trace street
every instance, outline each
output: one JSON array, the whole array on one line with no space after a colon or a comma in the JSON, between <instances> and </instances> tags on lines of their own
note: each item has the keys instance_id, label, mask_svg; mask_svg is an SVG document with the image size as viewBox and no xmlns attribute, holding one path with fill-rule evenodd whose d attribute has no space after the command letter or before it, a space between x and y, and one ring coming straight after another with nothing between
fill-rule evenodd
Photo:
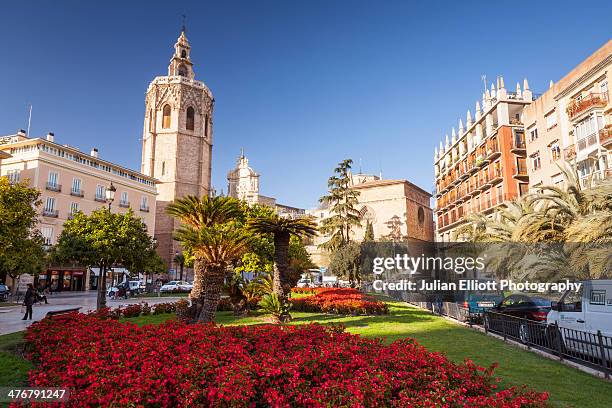
<instances>
[{"instance_id":1,"label":"street","mask_svg":"<svg viewBox=\"0 0 612 408\"><path fill-rule=\"evenodd\" d=\"M22 320L24 313L20 305L14 306L6 306L0 307L0 335L12 333L24 330L33 322L43 319L47 312L77 307L81 307L80 312L85 312L96 309L96 292L75 292L73 293L65 293L55 294L48 296L48 304L38 303L33 306L33 320ZM112 300L107 297L107 307L114 308L124 305L143 302L147 302L150 305L161 303L179 301L179 297L159 297L136 298Z\"/></svg>"}]
</instances>

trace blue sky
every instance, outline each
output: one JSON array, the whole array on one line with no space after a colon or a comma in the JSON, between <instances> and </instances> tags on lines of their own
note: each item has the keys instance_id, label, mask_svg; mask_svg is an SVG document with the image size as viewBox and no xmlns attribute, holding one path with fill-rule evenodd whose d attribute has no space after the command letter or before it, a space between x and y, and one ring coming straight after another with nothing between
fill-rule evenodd
<instances>
[{"instance_id":1,"label":"blue sky","mask_svg":"<svg viewBox=\"0 0 612 408\"><path fill-rule=\"evenodd\" d=\"M3 80L0 95L0 134L10 134L27 125L26 105L33 104L31 135L38 136L54 130L57 140L88 151L95 145L103 158L139 170L145 92L149 82L157 75L165 75L183 13L188 15L187 25L196 75L210 87L216 99L214 123L213 185L226 190L226 172L233 167L242 146L260 176L261 192L291 206L314 207L336 163L350 157L367 172L382 173L384 178L405 178L430 191L433 183L432 151L442 137L471 109L482 92L482 73L491 78L503 73L508 88L527 76L534 92L545 90L550 79L556 81L611 37L612 1L590 1L587 12L575 1L424 2L410 1L268 1L126 2L31 1L3 3L0 19L0 76Z\"/></svg>"}]
</instances>

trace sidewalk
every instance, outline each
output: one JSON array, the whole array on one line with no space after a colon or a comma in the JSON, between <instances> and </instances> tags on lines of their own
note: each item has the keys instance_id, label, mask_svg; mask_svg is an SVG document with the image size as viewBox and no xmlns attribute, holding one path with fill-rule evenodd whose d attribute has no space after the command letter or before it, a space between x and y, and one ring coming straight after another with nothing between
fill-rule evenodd
<instances>
[{"instance_id":1,"label":"sidewalk","mask_svg":"<svg viewBox=\"0 0 612 408\"><path fill-rule=\"evenodd\" d=\"M20 305L0 307L0 335L12 333L24 330L33 322L43 319L47 312L71 308L80 307L82 312L86 312L90 310L95 310L96 306L96 292L91 292L85 293L82 292L78 293L60 293L48 296L48 305L38 303L33 306L33 320L21 320L24 314ZM145 302L151 305L159 303L172 302L179 300L179 297L151 297L147 298L136 298L112 300L107 297L107 307L114 308L124 305Z\"/></svg>"}]
</instances>

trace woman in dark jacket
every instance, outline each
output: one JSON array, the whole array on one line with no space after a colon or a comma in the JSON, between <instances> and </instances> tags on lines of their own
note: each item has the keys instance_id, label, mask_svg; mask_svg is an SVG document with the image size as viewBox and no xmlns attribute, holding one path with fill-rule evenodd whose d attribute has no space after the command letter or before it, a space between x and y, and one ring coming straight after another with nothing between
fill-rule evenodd
<instances>
[{"instance_id":1,"label":"woman in dark jacket","mask_svg":"<svg viewBox=\"0 0 612 408\"><path fill-rule=\"evenodd\" d=\"M32 284L28 284L28 288L25 294L24 303L26 307L26 311L24 316L22 320L26 320L29 315L29 319L32 320L32 312L33 314L32 306L34 303L36 299L36 293Z\"/></svg>"}]
</instances>

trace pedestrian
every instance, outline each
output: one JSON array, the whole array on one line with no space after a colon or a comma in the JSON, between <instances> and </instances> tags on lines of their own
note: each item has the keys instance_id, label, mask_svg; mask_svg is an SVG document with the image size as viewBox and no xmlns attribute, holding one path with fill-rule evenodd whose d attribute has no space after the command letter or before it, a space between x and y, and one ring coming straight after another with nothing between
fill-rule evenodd
<instances>
[{"instance_id":1,"label":"pedestrian","mask_svg":"<svg viewBox=\"0 0 612 408\"><path fill-rule=\"evenodd\" d=\"M39 286L39 288L36 294L38 302L39 301L43 301L44 299L45 304L48 304L47 297L44 293L44 292Z\"/></svg>"},{"instance_id":2,"label":"pedestrian","mask_svg":"<svg viewBox=\"0 0 612 408\"><path fill-rule=\"evenodd\" d=\"M26 306L26 311L24 316L21 320L27 320L28 316L31 321L32 319L32 313L33 315L32 305L34 304L36 297L36 293L32 284L28 284L28 288L25 295L23 304Z\"/></svg>"}]
</instances>

